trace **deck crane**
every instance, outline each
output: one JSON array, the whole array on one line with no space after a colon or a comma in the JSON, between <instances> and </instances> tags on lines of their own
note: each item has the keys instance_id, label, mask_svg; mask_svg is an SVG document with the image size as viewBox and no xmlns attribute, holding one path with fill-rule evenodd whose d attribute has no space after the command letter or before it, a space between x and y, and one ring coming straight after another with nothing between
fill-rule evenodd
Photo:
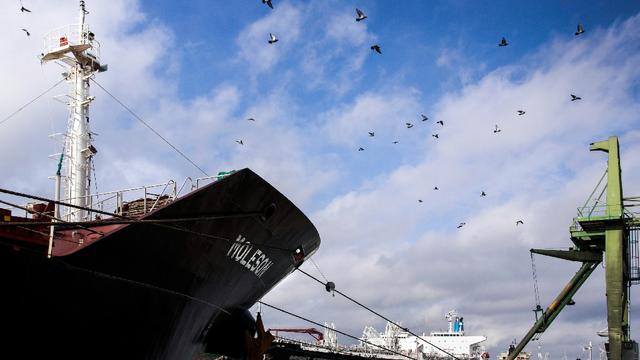
<instances>
[{"instance_id":1,"label":"deck crane","mask_svg":"<svg viewBox=\"0 0 640 360\"><path fill-rule=\"evenodd\" d=\"M629 286L640 283L640 262L639 251L640 229L640 213L633 211L633 206L640 206L640 196L623 198L618 137L612 136L605 140L590 144L590 151L602 151L608 153L608 164L604 174L583 206L578 209L578 214L570 228L571 239L574 246L566 250L531 249L531 254L538 254L583 263L578 271L546 309L535 309L542 311L536 322L508 356L506 360L513 360L535 336L544 332L566 305L572 305L574 295L604 258L606 265L605 275L606 285L608 332L607 355L609 360L638 359L638 343L630 339L629 314Z\"/></svg>"}]
</instances>

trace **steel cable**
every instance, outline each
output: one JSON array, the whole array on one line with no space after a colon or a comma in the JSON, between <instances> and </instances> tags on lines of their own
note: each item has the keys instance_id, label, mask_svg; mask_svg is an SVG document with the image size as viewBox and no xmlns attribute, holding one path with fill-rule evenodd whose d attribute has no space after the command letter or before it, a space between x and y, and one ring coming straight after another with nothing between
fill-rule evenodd
<instances>
[{"instance_id":1,"label":"steel cable","mask_svg":"<svg viewBox=\"0 0 640 360\"><path fill-rule=\"evenodd\" d=\"M35 102L36 101L50 91L56 87L65 80L64 77L63 79L59 81L49 88L28 102L19 108L17 110L0 121L0 125L1 125L10 119L28 106Z\"/></svg>"}]
</instances>

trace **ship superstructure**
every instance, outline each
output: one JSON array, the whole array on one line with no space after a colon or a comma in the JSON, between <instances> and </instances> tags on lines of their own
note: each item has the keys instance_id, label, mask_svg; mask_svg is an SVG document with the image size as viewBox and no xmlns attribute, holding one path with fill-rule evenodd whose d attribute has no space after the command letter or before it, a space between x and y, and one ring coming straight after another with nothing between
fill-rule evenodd
<instances>
[{"instance_id":1,"label":"ship superstructure","mask_svg":"<svg viewBox=\"0 0 640 360\"><path fill-rule=\"evenodd\" d=\"M375 345L381 346L411 356L422 356L430 358L449 357L448 352L459 358L470 359L474 359L489 358L481 343L486 340L486 336L476 335L466 335L464 328L464 320L455 310L451 310L445 316L448 323L448 331L436 331L432 332L428 335L416 336L412 335L407 331L393 324L387 323L384 333L378 333L372 326L366 326L361 339ZM371 346L363 342L361 345L366 348Z\"/></svg>"}]
</instances>

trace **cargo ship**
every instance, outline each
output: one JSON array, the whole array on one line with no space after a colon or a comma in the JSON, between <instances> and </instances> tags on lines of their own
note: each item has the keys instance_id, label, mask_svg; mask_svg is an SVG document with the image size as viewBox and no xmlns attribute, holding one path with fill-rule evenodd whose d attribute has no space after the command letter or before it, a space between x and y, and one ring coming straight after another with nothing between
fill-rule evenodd
<instances>
[{"instance_id":1,"label":"cargo ship","mask_svg":"<svg viewBox=\"0 0 640 360\"><path fill-rule=\"evenodd\" d=\"M96 74L107 70L100 57L100 44L85 22L88 11L80 0L79 23L56 29L46 36L42 62L57 62L68 70L62 75L70 85L68 130L65 135L56 174L53 198L36 196L4 189L0 207L0 323L3 331L0 342L0 357L4 359L22 358L101 359L193 359L206 352L237 358L244 357L255 341L256 323L248 309L317 250L320 244L319 234L306 215L276 189L250 169L225 172L195 180L187 179L180 187L176 181L94 195L90 190L93 160L97 152L89 125L89 106L95 98L89 95L90 83ZM27 204L6 200L15 198L26 199Z\"/></svg>"}]
</instances>

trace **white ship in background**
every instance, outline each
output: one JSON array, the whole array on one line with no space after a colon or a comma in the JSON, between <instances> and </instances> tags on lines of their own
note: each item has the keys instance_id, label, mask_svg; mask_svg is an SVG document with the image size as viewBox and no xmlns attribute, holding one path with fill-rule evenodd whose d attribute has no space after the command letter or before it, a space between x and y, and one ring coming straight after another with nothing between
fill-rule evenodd
<instances>
[{"instance_id":1,"label":"white ship in background","mask_svg":"<svg viewBox=\"0 0 640 360\"><path fill-rule=\"evenodd\" d=\"M488 359L489 355L481 344L487 339L484 335L465 335L463 318L454 310L450 310L445 316L449 325L448 332L431 332L430 335L414 336L407 331L391 323L387 323L384 333L380 333L370 326L365 327L361 339L361 346L372 350L377 349L363 341L418 358L446 358L450 357L447 353L463 359Z\"/></svg>"}]
</instances>

